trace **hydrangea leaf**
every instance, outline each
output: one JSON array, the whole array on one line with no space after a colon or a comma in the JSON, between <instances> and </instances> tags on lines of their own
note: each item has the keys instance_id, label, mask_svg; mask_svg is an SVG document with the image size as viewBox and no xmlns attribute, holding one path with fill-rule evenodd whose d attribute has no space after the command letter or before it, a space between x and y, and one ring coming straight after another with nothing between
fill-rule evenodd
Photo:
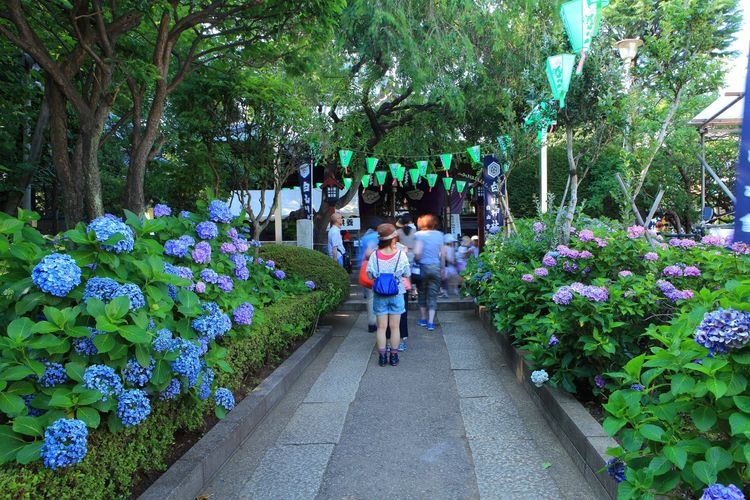
<instances>
[{"instance_id":1,"label":"hydrangea leaf","mask_svg":"<svg viewBox=\"0 0 750 500\"><path fill-rule=\"evenodd\" d=\"M149 334L148 343L140 343L136 345L135 350L136 359L141 367L146 368L150 366L151 361L150 350L148 345L152 341ZM146 333L148 336L148 332L143 332Z\"/></svg>"},{"instance_id":2,"label":"hydrangea leaf","mask_svg":"<svg viewBox=\"0 0 750 500\"><path fill-rule=\"evenodd\" d=\"M718 399L725 395L728 390L728 384L721 380L715 378L711 378L706 381L706 385L709 391L713 393L716 397Z\"/></svg>"},{"instance_id":3,"label":"hydrangea leaf","mask_svg":"<svg viewBox=\"0 0 750 500\"><path fill-rule=\"evenodd\" d=\"M678 373L672 378L671 383L671 390L672 394L676 395L685 393L689 393L691 389L695 386L695 379L689 375Z\"/></svg>"},{"instance_id":4,"label":"hydrangea leaf","mask_svg":"<svg viewBox=\"0 0 750 500\"><path fill-rule=\"evenodd\" d=\"M80 228L76 228L65 232L63 235L75 243L80 244L89 244L96 240L95 239L94 235L90 236L85 231Z\"/></svg>"},{"instance_id":5,"label":"hydrangea leaf","mask_svg":"<svg viewBox=\"0 0 750 500\"><path fill-rule=\"evenodd\" d=\"M58 389L53 392L49 404L50 407L62 408L64 409L73 407L73 402L70 396L70 391L66 389Z\"/></svg>"},{"instance_id":6,"label":"hydrangea leaf","mask_svg":"<svg viewBox=\"0 0 750 500\"><path fill-rule=\"evenodd\" d=\"M87 406L83 406L78 408L76 412L76 418L77 418L85 423L87 427L94 428L98 428L100 423L101 419L99 412L95 409L91 407Z\"/></svg>"},{"instance_id":7,"label":"hydrangea leaf","mask_svg":"<svg viewBox=\"0 0 750 500\"><path fill-rule=\"evenodd\" d=\"M21 435L13 431L11 427L7 425L0 425L0 464L9 462L15 459L19 450L26 446L26 443Z\"/></svg>"},{"instance_id":8,"label":"hydrangea leaf","mask_svg":"<svg viewBox=\"0 0 750 500\"><path fill-rule=\"evenodd\" d=\"M163 384L171 379L171 367L169 362L162 359L157 361L153 370L152 374L152 378L151 382L155 385L159 385Z\"/></svg>"},{"instance_id":9,"label":"hydrangea leaf","mask_svg":"<svg viewBox=\"0 0 750 500\"><path fill-rule=\"evenodd\" d=\"M123 295L115 298L105 306L105 313L108 319L114 322L121 319L126 316L131 306L131 301L129 297Z\"/></svg>"},{"instance_id":10,"label":"hydrangea leaf","mask_svg":"<svg viewBox=\"0 0 750 500\"><path fill-rule=\"evenodd\" d=\"M106 353L110 351L115 347L116 343L113 335L107 334L102 334L94 337L93 342L97 349L99 353ZM99 322L97 322L97 327L99 327Z\"/></svg>"},{"instance_id":11,"label":"hydrangea leaf","mask_svg":"<svg viewBox=\"0 0 750 500\"><path fill-rule=\"evenodd\" d=\"M151 335L146 331L139 327L135 325L126 325L119 328L118 329L120 336L132 343L137 344L149 344L151 341Z\"/></svg>"},{"instance_id":12,"label":"hydrangea leaf","mask_svg":"<svg viewBox=\"0 0 750 500\"><path fill-rule=\"evenodd\" d=\"M725 396L734 396L744 392L747 386L747 378L743 375L737 371L731 373L728 380L728 389Z\"/></svg>"},{"instance_id":13,"label":"hydrangea leaf","mask_svg":"<svg viewBox=\"0 0 750 500\"><path fill-rule=\"evenodd\" d=\"M32 332L35 333L44 333L42 334L58 332L60 328L54 324L48 321L37 321L32 327Z\"/></svg>"},{"instance_id":14,"label":"hydrangea leaf","mask_svg":"<svg viewBox=\"0 0 750 500\"><path fill-rule=\"evenodd\" d=\"M738 409L742 410L743 412L750 413L750 396L743 396L737 395L733 397L733 400Z\"/></svg>"},{"instance_id":15,"label":"hydrangea leaf","mask_svg":"<svg viewBox=\"0 0 750 500\"><path fill-rule=\"evenodd\" d=\"M715 483L717 479L717 472L715 467L711 464L705 461L700 461L693 463L692 470L696 477L700 480L706 485L709 485Z\"/></svg>"},{"instance_id":16,"label":"hydrangea leaf","mask_svg":"<svg viewBox=\"0 0 750 500\"><path fill-rule=\"evenodd\" d=\"M15 306L15 311L17 315L22 315L34 309L41 304L45 302L46 298L44 292L34 292L26 295L17 302Z\"/></svg>"},{"instance_id":17,"label":"hydrangea leaf","mask_svg":"<svg viewBox=\"0 0 750 500\"><path fill-rule=\"evenodd\" d=\"M38 336L30 341L26 342L26 346L31 348L45 350L51 353L56 352L66 353L69 349L69 344L64 340L52 334L46 334L48 335Z\"/></svg>"},{"instance_id":18,"label":"hydrangea leaf","mask_svg":"<svg viewBox=\"0 0 750 500\"><path fill-rule=\"evenodd\" d=\"M658 425L652 424L643 424L639 429L639 433L644 437L652 441L663 442L664 437L664 429Z\"/></svg>"},{"instance_id":19,"label":"hydrangea leaf","mask_svg":"<svg viewBox=\"0 0 750 500\"><path fill-rule=\"evenodd\" d=\"M663 447L664 456L681 470L685 467L687 461L688 453L683 449L675 446L670 445Z\"/></svg>"},{"instance_id":20,"label":"hydrangea leaf","mask_svg":"<svg viewBox=\"0 0 750 500\"><path fill-rule=\"evenodd\" d=\"M733 413L729 418L729 422L731 429L731 436L742 434L746 436L750 433L750 417L747 416L741 413Z\"/></svg>"},{"instance_id":21,"label":"hydrangea leaf","mask_svg":"<svg viewBox=\"0 0 750 500\"><path fill-rule=\"evenodd\" d=\"M714 464L717 470L720 471L731 467L733 463L732 455L727 451L721 447L715 446L706 451L705 456L707 462Z\"/></svg>"},{"instance_id":22,"label":"hydrangea leaf","mask_svg":"<svg viewBox=\"0 0 750 500\"><path fill-rule=\"evenodd\" d=\"M29 463L40 458L40 450L44 443L44 442L40 440L24 445L18 452L16 456L16 461L20 464L24 465Z\"/></svg>"},{"instance_id":23,"label":"hydrangea leaf","mask_svg":"<svg viewBox=\"0 0 750 500\"><path fill-rule=\"evenodd\" d=\"M21 380L31 375L33 375L36 373L30 367L23 365L17 365L9 368L4 371L1 376L3 380L10 381Z\"/></svg>"},{"instance_id":24,"label":"hydrangea leaf","mask_svg":"<svg viewBox=\"0 0 750 500\"><path fill-rule=\"evenodd\" d=\"M19 415L25 411L26 407L23 399L18 395L6 392L0 392L0 411L1 411L10 416Z\"/></svg>"},{"instance_id":25,"label":"hydrangea leaf","mask_svg":"<svg viewBox=\"0 0 750 500\"><path fill-rule=\"evenodd\" d=\"M707 406L703 406L695 409L691 413L691 417L697 429L704 432L712 428L716 422L717 418L715 411Z\"/></svg>"},{"instance_id":26,"label":"hydrangea leaf","mask_svg":"<svg viewBox=\"0 0 750 500\"><path fill-rule=\"evenodd\" d=\"M15 218L10 217L0 220L0 234L11 234L15 233L23 228L24 224L23 222Z\"/></svg>"},{"instance_id":27,"label":"hydrangea leaf","mask_svg":"<svg viewBox=\"0 0 750 500\"><path fill-rule=\"evenodd\" d=\"M32 335L33 320L25 317L13 320L7 327L7 336L16 343L20 344L30 336Z\"/></svg>"},{"instance_id":28,"label":"hydrangea leaf","mask_svg":"<svg viewBox=\"0 0 750 500\"><path fill-rule=\"evenodd\" d=\"M97 402L102 399L102 393L95 389L85 389L78 395L77 400L77 404L81 406L90 405Z\"/></svg>"},{"instance_id":29,"label":"hydrangea leaf","mask_svg":"<svg viewBox=\"0 0 750 500\"><path fill-rule=\"evenodd\" d=\"M50 306L45 306L43 310L45 316L48 320L54 324L60 328L58 329L64 329L66 318L62 311L54 307Z\"/></svg>"},{"instance_id":30,"label":"hydrangea leaf","mask_svg":"<svg viewBox=\"0 0 750 500\"><path fill-rule=\"evenodd\" d=\"M13 421L12 427L14 431L24 435L35 437L43 436L43 427L39 417L25 416L18 416Z\"/></svg>"}]
</instances>

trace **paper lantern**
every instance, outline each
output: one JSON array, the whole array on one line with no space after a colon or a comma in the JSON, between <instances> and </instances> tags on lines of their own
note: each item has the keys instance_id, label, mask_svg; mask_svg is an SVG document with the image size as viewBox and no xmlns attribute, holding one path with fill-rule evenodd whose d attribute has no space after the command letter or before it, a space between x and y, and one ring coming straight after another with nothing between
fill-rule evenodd
<instances>
[{"instance_id":1,"label":"paper lantern","mask_svg":"<svg viewBox=\"0 0 750 500\"><path fill-rule=\"evenodd\" d=\"M452 154L450 153L440 154L441 165L442 163L443 168L446 172L450 170L452 158Z\"/></svg>"},{"instance_id":2,"label":"paper lantern","mask_svg":"<svg viewBox=\"0 0 750 500\"><path fill-rule=\"evenodd\" d=\"M348 177L344 177L343 180L344 188L345 190L349 190L353 182L353 179Z\"/></svg>"},{"instance_id":3,"label":"paper lantern","mask_svg":"<svg viewBox=\"0 0 750 500\"><path fill-rule=\"evenodd\" d=\"M426 175L427 181L431 191L432 189L436 184L438 177L439 176L435 173L430 173Z\"/></svg>"},{"instance_id":4,"label":"paper lantern","mask_svg":"<svg viewBox=\"0 0 750 500\"><path fill-rule=\"evenodd\" d=\"M318 189L320 189L322 185L322 183L321 182L317 182L316 184L315 182L315 187Z\"/></svg>"},{"instance_id":5,"label":"paper lantern","mask_svg":"<svg viewBox=\"0 0 750 500\"><path fill-rule=\"evenodd\" d=\"M345 170L348 174L348 167L350 163L353 153L353 151L349 150L345 150L341 149L343 150L339 150L339 154L341 166L344 167Z\"/></svg>"},{"instance_id":6,"label":"paper lantern","mask_svg":"<svg viewBox=\"0 0 750 500\"><path fill-rule=\"evenodd\" d=\"M403 183L405 174L406 172L406 167L405 167L401 165L400 164L397 170L397 175L395 176L398 181Z\"/></svg>"},{"instance_id":7,"label":"paper lantern","mask_svg":"<svg viewBox=\"0 0 750 500\"><path fill-rule=\"evenodd\" d=\"M380 187L380 190L382 190L384 184L386 179L387 173L386 171L376 171L375 174L378 183Z\"/></svg>"},{"instance_id":8,"label":"paper lantern","mask_svg":"<svg viewBox=\"0 0 750 500\"><path fill-rule=\"evenodd\" d=\"M377 158L371 157L367 157L366 160L366 166L368 174L372 174L374 173L379 160Z\"/></svg>"},{"instance_id":9,"label":"paper lantern","mask_svg":"<svg viewBox=\"0 0 750 500\"><path fill-rule=\"evenodd\" d=\"M547 58L546 67L546 71L547 77L553 96L560 104L561 109L565 107L565 97L568 91L575 62L575 55L571 54L558 54Z\"/></svg>"},{"instance_id":10,"label":"paper lantern","mask_svg":"<svg viewBox=\"0 0 750 500\"><path fill-rule=\"evenodd\" d=\"M366 189L369 187L371 177L369 176L371 175L363 175L361 181L362 186Z\"/></svg>"},{"instance_id":11,"label":"paper lantern","mask_svg":"<svg viewBox=\"0 0 750 500\"><path fill-rule=\"evenodd\" d=\"M456 189L458 192L459 193L463 193L467 184L467 181L459 180L457 180L456 183Z\"/></svg>"},{"instance_id":12,"label":"paper lantern","mask_svg":"<svg viewBox=\"0 0 750 500\"><path fill-rule=\"evenodd\" d=\"M419 175L423 177L426 176L428 167L428 161L426 160L419 160L421 161L416 161L416 163L419 173Z\"/></svg>"},{"instance_id":13,"label":"paper lantern","mask_svg":"<svg viewBox=\"0 0 750 500\"><path fill-rule=\"evenodd\" d=\"M480 146L479 147L478 145L467 148L467 151L473 163L480 163L480 157L481 155L480 150Z\"/></svg>"},{"instance_id":14,"label":"paper lantern","mask_svg":"<svg viewBox=\"0 0 750 500\"><path fill-rule=\"evenodd\" d=\"M453 178L449 177L444 177L442 180L446 192L450 192L453 181Z\"/></svg>"},{"instance_id":15,"label":"paper lantern","mask_svg":"<svg viewBox=\"0 0 750 500\"><path fill-rule=\"evenodd\" d=\"M585 60L586 54L590 47L594 36L598 34L601 21L601 9L609 4L609 0L574 0L563 3L560 8L560 14L570 43L574 52L579 53L581 57L579 63L576 73L579 74L582 72L582 66Z\"/></svg>"},{"instance_id":16,"label":"paper lantern","mask_svg":"<svg viewBox=\"0 0 750 500\"><path fill-rule=\"evenodd\" d=\"M419 181L420 173L418 168L411 168L413 169L409 169L409 173L412 184L416 187Z\"/></svg>"},{"instance_id":17,"label":"paper lantern","mask_svg":"<svg viewBox=\"0 0 750 500\"><path fill-rule=\"evenodd\" d=\"M388 165L390 170L391 176L395 179L399 178L398 177L398 172L401 165L398 163L392 163Z\"/></svg>"}]
</instances>

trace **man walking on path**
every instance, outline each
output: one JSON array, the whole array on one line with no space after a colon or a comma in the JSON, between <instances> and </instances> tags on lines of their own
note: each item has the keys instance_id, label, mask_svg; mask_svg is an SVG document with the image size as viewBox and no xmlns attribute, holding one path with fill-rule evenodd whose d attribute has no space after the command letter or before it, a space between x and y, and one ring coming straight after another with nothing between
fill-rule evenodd
<instances>
[{"instance_id":1,"label":"man walking on path","mask_svg":"<svg viewBox=\"0 0 750 500\"><path fill-rule=\"evenodd\" d=\"M363 260L369 259L370 255L378 246L378 234L376 229L380 223L380 219L374 216L370 222L367 232L361 237L359 246L360 250L359 262L361 266ZM373 292L370 288L363 287L363 293L366 300L367 307L368 327L368 332L373 333L377 330L376 317L373 308Z\"/></svg>"},{"instance_id":2,"label":"man walking on path","mask_svg":"<svg viewBox=\"0 0 750 500\"><path fill-rule=\"evenodd\" d=\"M343 222L343 217L340 212L336 212L331 216L330 223L330 227L328 231L328 248L329 256L341 266L343 267L345 250L341 234L341 229Z\"/></svg>"}]
</instances>

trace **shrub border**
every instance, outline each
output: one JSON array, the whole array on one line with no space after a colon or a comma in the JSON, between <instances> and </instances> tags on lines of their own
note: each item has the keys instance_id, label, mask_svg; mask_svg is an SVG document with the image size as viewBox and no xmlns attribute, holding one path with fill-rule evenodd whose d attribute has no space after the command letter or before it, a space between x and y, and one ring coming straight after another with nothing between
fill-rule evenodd
<instances>
[{"instance_id":1,"label":"shrub border","mask_svg":"<svg viewBox=\"0 0 750 500\"><path fill-rule=\"evenodd\" d=\"M194 498L199 495L205 486L222 465L228 460L266 415L282 399L309 364L314 360L331 337L332 326L322 326L233 409L194 445L148 488L138 499L151 500Z\"/></svg>"},{"instance_id":2,"label":"shrub border","mask_svg":"<svg viewBox=\"0 0 750 500\"><path fill-rule=\"evenodd\" d=\"M617 446L616 441L607 435L603 428L577 400L565 392L546 385L539 389L530 382L531 370L522 353L512 344L508 335L497 330L492 321L492 312L484 306L478 306L476 311L488 335L499 344L518 381L541 411L545 419L593 490L599 496L613 499L617 498L617 484L603 469L607 460L606 449Z\"/></svg>"}]
</instances>

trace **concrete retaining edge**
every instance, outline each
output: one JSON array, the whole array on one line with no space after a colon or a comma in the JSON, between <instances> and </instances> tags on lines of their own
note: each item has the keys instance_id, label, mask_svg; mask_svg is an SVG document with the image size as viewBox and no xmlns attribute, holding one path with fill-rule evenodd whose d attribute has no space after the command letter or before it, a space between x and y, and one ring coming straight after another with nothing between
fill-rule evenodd
<instances>
[{"instance_id":1,"label":"concrete retaining edge","mask_svg":"<svg viewBox=\"0 0 750 500\"><path fill-rule=\"evenodd\" d=\"M617 498L617 484L603 469L608 458L606 449L617 446L616 441L607 435L603 428L580 403L570 395L553 387L545 386L538 388L530 381L531 371L521 352L511 344L511 340L506 334L497 331L492 320L492 314L485 306L479 306L477 312L487 334L499 344L517 379L541 411L548 423L595 493L599 496L613 499Z\"/></svg>"},{"instance_id":2,"label":"concrete retaining edge","mask_svg":"<svg viewBox=\"0 0 750 500\"><path fill-rule=\"evenodd\" d=\"M314 360L331 337L332 326L322 326L288 358L265 379L232 410L196 443L146 490L138 499L143 500L184 499L196 498L215 473L221 468L268 413L286 394L309 364Z\"/></svg>"}]
</instances>

